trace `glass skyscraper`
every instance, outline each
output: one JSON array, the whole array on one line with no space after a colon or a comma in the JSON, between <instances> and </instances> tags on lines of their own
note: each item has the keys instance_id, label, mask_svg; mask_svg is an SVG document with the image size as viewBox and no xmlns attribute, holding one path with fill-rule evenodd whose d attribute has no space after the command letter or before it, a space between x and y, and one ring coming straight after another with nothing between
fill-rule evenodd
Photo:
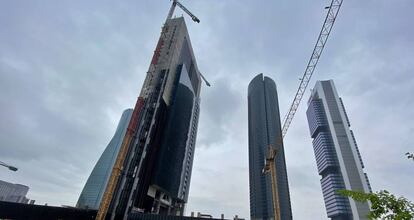
<instances>
[{"instance_id":1,"label":"glass skyscraper","mask_svg":"<svg viewBox=\"0 0 414 220\"><path fill-rule=\"evenodd\" d=\"M99 159L92 171L81 193L76 206L81 208L98 209L104 193L108 181L110 176L117 156L123 139L131 117L133 109L128 109L123 112L115 133L113 137Z\"/></svg>"},{"instance_id":2,"label":"glass skyscraper","mask_svg":"<svg viewBox=\"0 0 414 220\"><path fill-rule=\"evenodd\" d=\"M274 213L272 203L271 179L270 175L263 174L264 162L269 145L275 148L278 152L276 156L275 162L277 177L277 189L279 197L280 216L282 220L288 220L292 218L289 190L284 151L281 129L280 117L276 85L272 79L268 77L263 77L263 74L259 74L251 81L248 87L248 110L249 144L249 176L250 198L250 212L251 220L263 220L274 219Z\"/></svg>"},{"instance_id":3,"label":"glass skyscraper","mask_svg":"<svg viewBox=\"0 0 414 220\"><path fill-rule=\"evenodd\" d=\"M311 136L313 139L313 146L317 164L318 172L321 177L321 185L327 213L327 216L333 220L353 220L366 219L369 211L369 204L356 202L352 199L338 195L337 190L341 189L345 189L366 192L371 192L371 188L366 174L363 170L364 166L353 132L350 129L350 123L343 104L342 100L338 95L333 80L327 81L318 81L315 86L308 102L307 116Z\"/></svg>"}]
</instances>

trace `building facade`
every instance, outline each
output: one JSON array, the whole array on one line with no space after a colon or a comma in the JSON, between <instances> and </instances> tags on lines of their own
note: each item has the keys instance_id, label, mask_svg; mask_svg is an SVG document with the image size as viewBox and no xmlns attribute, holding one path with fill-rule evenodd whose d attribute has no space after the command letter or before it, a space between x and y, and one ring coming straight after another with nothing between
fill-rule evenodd
<instances>
[{"instance_id":1,"label":"building facade","mask_svg":"<svg viewBox=\"0 0 414 220\"><path fill-rule=\"evenodd\" d=\"M338 195L337 190L344 189L366 192L371 192L371 188L366 174L363 170L364 166L354 135L350 127L350 123L343 104L342 100L338 95L333 80L327 81L318 81L315 86L308 102L307 117L315 155L317 164L318 172L321 177L321 185L327 213L327 216L333 220L353 220L366 219L370 208L368 203L357 203L352 199Z\"/></svg>"},{"instance_id":2,"label":"building facade","mask_svg":"<svg viewBox=\"0 0 414 220\"><path fill-rule=\"evenodd\" d=\"M94 209L98 209L108 182L113 167L120 148L121 144L126 132L133 110L134 109L126 109L123 113L119 122L116 130L114 135L102 154L92 171L81 193L77 203L75 207L81 208Z\"/></svg>"},{"instance_id":3,"label":"building facade","mask_svg":"<svg viewBox=\"0 0 414 220\"><path fill-rule=\"evenodd\" d=\"M17 203L24 203L24 204L28 203L29 199L27 197L26 199L27 192L28 194L29 187L21 184L16 184L0 180L0 201L12 202Z\"/></svg>"},{"instance_id":4,"label":"building facade","mask_svg":"<svg viewBox=\"0 0 414 220\"><path fill-rule=\"evenodd\" d=\"M277 189L279 197L280 216L282 220L288 220L292 218L289 190L284 151L283 143L276 85L273 80L268 77L263 77L263 74L259 74L251 81L248 87L248 109L249 143L249 176L250 198L250 215L252 220L259 220L274 219L272 201L271 177L262 173L265 158L269 145L277 149L277 153L275 162L277 177Z\"/></svg>"},{"instance_id":5,"label":"building facade","mask_svg":"<svg viewBox=\"0 0 414 220\"><path fill-rule=\"evenodd\" d=\"M122 218L126 219L130 213L148 213L178 215L182 215L188 198L194 154L199 114L201 79L192 48L184 18L179 17L172 19L168 19L164 25L136 106L137 111L132 117L130 125L133 132L128 151L124 164L124 172L120 177L116 186L116 191L113 195L109 211L114 219Z\"/></svg>"}]
</instances>

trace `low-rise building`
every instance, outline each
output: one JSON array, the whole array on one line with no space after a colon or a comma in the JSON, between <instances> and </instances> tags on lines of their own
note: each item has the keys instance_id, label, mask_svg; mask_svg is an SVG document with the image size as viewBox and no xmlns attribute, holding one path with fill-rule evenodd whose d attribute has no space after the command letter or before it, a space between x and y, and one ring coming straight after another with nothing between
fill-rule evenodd
<instances>
[{"instance_id":1,"label":"low-rise building","mask_svg":"<svg viewBox=\"0 0 414 220\"><path fill-rule=\"evenodd\" d=\"M21 184L16 184L0 180L0 201L14 202L17 203L28 203L29 199L27 197L26 199L27 192L28 194L29 187Z\"/></svg>"}]
</instances>

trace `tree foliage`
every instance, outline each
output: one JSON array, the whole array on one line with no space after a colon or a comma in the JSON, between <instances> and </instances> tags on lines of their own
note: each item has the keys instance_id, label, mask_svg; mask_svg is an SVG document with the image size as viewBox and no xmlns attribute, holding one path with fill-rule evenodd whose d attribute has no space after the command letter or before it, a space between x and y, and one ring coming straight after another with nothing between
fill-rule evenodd
<instances>
[{"instance_id":1,"label":"tree foliage","mask_svg":"<svg viewBox=\"0 0 414 220\"><path fill-rule=\"evenodd\" d=\"M368 193L346 190L338 190L339 194L350 197L356 201L361 202L365 202L369 201L371 204L371 210L367 217L370 219L399 220L410 220L414 219L414 204L402 196L398 198L384 189L376 193Z\"/></svg>"}]
</instances>

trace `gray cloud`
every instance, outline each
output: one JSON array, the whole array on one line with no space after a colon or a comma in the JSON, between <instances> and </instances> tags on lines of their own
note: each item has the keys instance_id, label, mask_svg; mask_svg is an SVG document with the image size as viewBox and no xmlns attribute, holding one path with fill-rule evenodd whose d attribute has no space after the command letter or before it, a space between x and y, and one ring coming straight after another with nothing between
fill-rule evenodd
<instances>
[{"instance_id":1,"label":"gray cloud","mask_svg":"<svg viewBox=\"0 0 414 220\"><path fill-rule=\"evenodd\" d=\"M215 143L221 143L227 139L232 129L231 124L227 123L227 122L236 120L240 115L236 113L241 107L243 97L232 85L228 83L232 79L228 77L224 78L220 78L212 82L213 87L206 89L203 92L201 103L210 103L205 108L205 109L200 117L200 126L199 131L203 130L206 132L199 132L198 140L199 147L205 146L209 146Z\"/></svg>"}]
</instances>

